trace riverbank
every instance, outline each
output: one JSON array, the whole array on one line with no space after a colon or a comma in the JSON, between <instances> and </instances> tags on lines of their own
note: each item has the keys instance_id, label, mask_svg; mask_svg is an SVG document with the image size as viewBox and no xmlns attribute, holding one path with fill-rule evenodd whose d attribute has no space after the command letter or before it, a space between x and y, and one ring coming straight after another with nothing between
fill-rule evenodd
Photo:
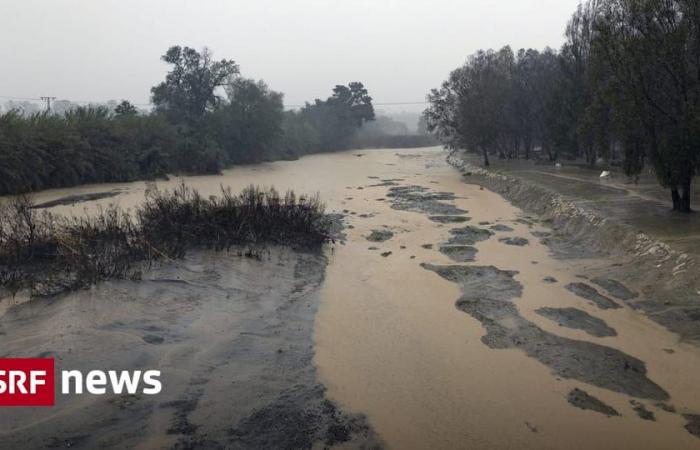
<instances>
[{"instance_id":1,"label":"riverbank","mask_svg":"<svg viewBox=\"0 0 700 450\"><path fill-rule=\"evenodd\" d=\"M57 368L87 371L94 369L161 370L164 390L158 395L57 396L57 405L51 408L0 409L0 442L11 448L256 448L306 448L344 444L356 447L377 445L377 438L362 415L347 415L334 403L329 401L311 363L313 355L312 334L315 313L319 303L318 289L323 281L327 259L319 252L295 251L279 247L268 247L261 259L241 258L234 252L191 251L182 261L163 264L145 274L142 281L104 281L92 289L57 297L31 300L16 298L14 306L0 309L0 340L2 357L55 357Z\"/></svg>"},{"instance_id":2,"label":"riverbank","mask_svg":"<svg viewBox=\"0 0 700 450\"><path fill-rule=\"evenodd\" d=\"M608 276L636 287L641 295L624 300L630 307L642 311L654 320L680 335L682 339L700 344L700 280L696 277L698 253L691 238L696 227L690 223L696 217L656 217L653 223L647 217L644 228L650 232L642 232L624 217L642 211L659 211L658 198L648 195L626 195L620 186L610 185L597 179L585 181L583 176L574 177L553 173L552 178L557 177L557 182L543 181L543 173L551 173L553 168L537 171L520 168L488 170L478 166L470 155L453 151L447 160L463 174L465 182L479 184L503 196L517 206L540 217L553 228L554 234L543 239L558 257L565 259L595 256L616 258L614 265L589 269L592 277ZM674 222L683 219L684 223L678 226L685 237L675 245L665 242L660 223L664 220ZM617 202L617 212L606 206L604 202Z\"/></svg>"}]
</instances>

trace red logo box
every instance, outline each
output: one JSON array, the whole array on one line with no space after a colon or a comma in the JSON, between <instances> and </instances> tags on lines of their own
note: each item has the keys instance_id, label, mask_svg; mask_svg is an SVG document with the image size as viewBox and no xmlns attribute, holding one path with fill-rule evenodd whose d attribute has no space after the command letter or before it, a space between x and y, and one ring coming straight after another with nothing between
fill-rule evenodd
<instances>
[{"instance_id":1,"label":"red logo box","mask_svg":"<svg viewBox=\"0 0 700 450\"><path fill-rule=\"evenodd\" d=\"M54 359L44 358L0 358L0 406L53 406L55 402L55 392L54 388L55 380L55 364Z\"/></svg>"}]
</instances>

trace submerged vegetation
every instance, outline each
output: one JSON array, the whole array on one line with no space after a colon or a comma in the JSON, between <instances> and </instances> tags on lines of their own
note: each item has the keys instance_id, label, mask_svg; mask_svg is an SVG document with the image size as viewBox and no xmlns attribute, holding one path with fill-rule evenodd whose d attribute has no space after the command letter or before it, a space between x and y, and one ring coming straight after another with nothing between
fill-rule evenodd
<instances>
[{"instance_id":1,"label":"submerged vegetation","mask_svg":"<svg viewBox=\"0 0 700 450\"><path fill-rule=\"evenodd\" d=\"M627 175L638 178L645 166L651 166L661 185L670 190L674 211L690 212L691 183L700 168L700 5L697 0L589 0L579 5L565 29L566 42L559 51L552 49L522 49L516 52L507 46L499 50L482 50L469 57L466 63L452 72L446 81L429 95L430 105L425 114L431 130L448 146L480 153L488 166L491 154L501 158L584 159L591 166L603 159L606 167L617 163Z\"/></svg>"},{"instance_id":2,"label":"submerged vegetation","mask_svg":"<svg viewBox=\"0 0 700 450\"><path fill-rule=\"evenodd\" d=\"M291 190L283 196L273 189L264 190L251 186L236 195L223 188L220 196L202 197L197 191L182 185L174 191L150 190L144 204L132 211L124 211L114 207L107 208L94 215L66 218L35 210L30 196L22 195L0 206L0 285L12 293L26 289L36 296L44 296L88 286L104 279L125 278L138 279L144 267L154 262L183 256L188 249L195 247L226 250L236 247L249 254L255 254L250 246L276 244L303 247L318 246L330 239L331 224L318 197L297 196Z\"/></svg>"}]
</instances>

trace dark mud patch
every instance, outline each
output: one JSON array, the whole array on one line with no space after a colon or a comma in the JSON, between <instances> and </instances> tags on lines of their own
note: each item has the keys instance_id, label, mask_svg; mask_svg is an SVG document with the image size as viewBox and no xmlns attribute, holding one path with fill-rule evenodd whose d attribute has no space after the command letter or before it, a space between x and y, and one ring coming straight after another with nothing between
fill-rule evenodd
<instances>
[{"instance_id":1,"label":"dark mud patch","mask_svg":"<svg viewBox=\"0 0 700 450\"><path fill-rule=\"evenodd\" d=\"M433 244L422 244L421 247L425 249L431 249L433 248Z\"/></svg>"},{"instance_id":2,"label":"dark mud patch","mask_svg":"<svg viewBox=\"0 0 700 450\"><path fill-rule=\"evenodd\" d=\"M400 185L399 184L393 181L382 181L382 182L369 185L365 186L368 187L387 187L392 186L390 187L396 186Z\"/></svg>"},{"instance_id":3,"label":"dark mud patch","mask_svg":"<svg viewBox=\"0 0 700 450\"><path fill-rule=\"evenodd\" d=\"M582 330L591 335L597 337L609 337L617 335L616 331L607 325L603 320L590 315L584 311L574 308L560 308L544 307L535 310L536 313L557 323L561 326L569 328Z\"/></svg>"},{"instance_id":4,"label":"dark mud patch","mask_svg":"<svg viewBox=\"0 0 700 450\"><path fill-rule=\"evenodd\" d=\"M470 217L462 216L451 216L430 216L429 219L434 222L442 224L463 223L472 219Z\"/></svg>"},{"instance_id":5,"label":"dark mud patch","mask_svg":"<svg viewBox=\"0 0 700 450\"><path fill-rule=\"evenodd\" d=\"M461 245L446 245L440 247L440 252L444 254L454 261L462 263L465 262L471 262L475 261L475 257L478 251L475 247L471 246Z\"/></svg>"},{"instance_id":6,"label":"dark mud patch","mask_svg":"<svg viewBox=\"0 0 700 450\"><path fill-rule=\"evenodd\" d=\"M371 242L384 242L390 239L394 236L394 233L388 230L372 230L370 234L365 238Z\"/></svg>"},{"instance_id":7,"label":"dark mud patch","mask_svg":"<svg viewBox=\"0 0 700 450\"><path fill-rule=\"evenodd\" d=\"M492 231L472 226L466 226L466 227L450 229L449 233L453 236L448 241L448 245L473 245L478 242L485 241L495 234Z\"/></svg>"},{"instance_id":8,"label":"dark mud patch","mask_svg":"<svg viewBox=\"0 0 700 450\"><path fill-rule=\"evenodd\" d=\"M425 187L413 185L401 186L391 187L387 195L391 200L391 207L397 210L417 212L433 215L460 215L468 213L466 211L446 202L456 200L454 193L442 192L434 192Z\"/></svg>"},{"instance_id":9,"label":"dark mud patch","mask_svg":"<svg viewBox=\"0 0 700 450\"><path fill-rule=\"evenodd\" d=\"M653 405L666 412L673 414L677 413L676 409L673 405L662 402L658 402Z\"/></svg>"},{"instance_id":10,"label":"dark mud patch","mask_svg":"<svg viewBox=\"0 0 700 450\"><path fill-rule=\"evenodd\" d=\"M638 297L638 294L630 290L626 286L619 282L615 280L608 278L595 278L590 281L606 290L612 296L622 300L630 300Z\"/></svg>"},{"instance_id":11,"label":"dark mud patch","mask_svg":"<svg viewBox=\"0 0 700 450\"><path fill-rule=\"evenodd\" d=\"M529 241L527 239L520 237L507 237L505 238L500 238L498 241L507 245L524 247L523 246L529 245Z\"/></svg>"},{"instance_id":12,"label":"dark mud patch","mask_svg":"<svg viewBox=\"0 0 700 450\"><path fill-rule=\"evenodd\" d=\"M514 222L526 225L529 227L530 227L534 226L534 222L532 220L523 218L519 218L514 221Z\"/></svg>"},{"instance_id":13,"label":"dark mud patch","mask_svg":"<svg viewBox=\"0 0 700 450\"><path fill-rule=\"evenodd\" d=\"M700 438L700 415L692 414L683 414L684 419L686 420L686 424L684 427L689 433L699 438Z\"/></svg>"},{"instance_id":14,"label":"dark mud patch","mask_svg":"<svg viewBox=\"0 0 700 450\"><path fill-rule=\"evenodd\" d=\"M586 245L582 245L576 240L571 238L571 236L559 231L554 227L555 232L531 231L532 235L538 238L541 244L547 246L555 258L563 260L570 260L601 257L605 255L600 250Z\"/></svg>"},{"instance_id":15,"label":"dark mud patch","mask_svg":"<svg viewBox=\"0 0 700 450\"><path fill-rule=\"evenodd\" d=\"M635 400L631 400L630 402L633 406L633 409L638 416L640 418L644 420L651 421L657 421L654 413L646 408L645 405Z\"/></svg>"},{"instance_id":16,"label":"dark mud patch","mask_svg":"<svg viewBox=\"0 0 700 450\"><path fill-rule=\"evenodd\" d=\"M488 227L492 230L498 232L510 232L514 231L514 229L506 225L502 224L498 224ZM485 224L488 225L488 223Z\"/></svg>"},{"instance_id":17,"label":"dark mud patch","mask_svg":"<svg viewBox=\"0 0 700 450\"><path fill-rule=\"evenodd\" d=\"M187 397L162 404L160 408L168 408L173 410L173 415L171 419L169 428L167 430L167 434L176 435L181 435L190 436L195 434L199 426L191 423L188 418L190 414L196 409L203 391L200 389L195 389L193 393L190 393Z\"/></svg>"},{"instance_id":18,"label":"dark mud patch","mask_svg":"<svg viewBox=\"0 0 700 450\"><path fill-rule=\"evenodd\" d=\"M394 253L390 251L385 251L387 252L384 252L380 254L381 256L386 258L387 257L391 256Z\"/></svg>"},{"instance_id":19,"label":"dark mud patch","mask_svg":"<svg viewBox=\"0 0 700 450\"><path fill-rule=\"evenodd\" d=\"M340 444L347 444L354 440L368 441L371 437L371 431L363 419L356 417L347 417L331 402L325 399L323 390L319 385L310 390L295 387L283 392L276 401L257 410L249 417L244 419L230 430L231 448L260 449L269 449L274 448L294 450L299 449L310 449L320 444L325 448Z\"/></svg>"},{"instance_id":20,"label":"dark mud patch","mask_svg":"<svg viewBox=\"0 0 700 450\"><path fill-rule=\"evenodd\" d=\"M122 192L117 190L111 190L113 191L100 192L96 193L80 194L73 195L62 197L58 199L37 204L32 206L33 209L40 209L49 208L57 206L72 205L78 203L93 201L114 197L120 194Z\"/></svg>"},{"instance_id":21,"label":"dark mud patch","mask_svg":"<svg viewBox=\"0 0 700 450\"><path fill-rule=\"evenodd\" d=\"M150 344L156 345L161 344L164 342L164 338L161 336L150 334L149 334L142 337L143 341Z\"/></svg>"},{"instance_id":22,"label":"dark mud patch","mask_svg":"<svg viewBox=\"0 0 700 450\"><path fill-rule=\"evenodd\" d=\"M605 415L609 417L614 416L619 416L620 414L613 408L595 397L580 389L576 388L568 393L567 399L569 403L578 408L585 410L591 410Z\"/></svg>"},{"instance_id":23,"label":"dark mud patch","mask_svg":"<svg viewBox=\"0 0 700 450\"><path fill-rule=\"evenodd\" d=\"M603 388L637 397L658 400L668 400L669 394L648 378L645 363L616 349L593 343L566 338L547 332L521 316L513 301L522 294L522 285L513 278L518 272L501 270L492 266L440 266L429 264L421 264L424 268L460 285L462 293L456 304L457 308L478 320L487 331L481 340L484 344L493 349L507 349L516 348L550 368L553 373L563 378L574 379Z\"/></svg>"},{"instance_id":24,"label":"dark mud patch","mask_svg":"<svg viewBox=\"0 0 700 450\"><path fill-rule=\"evenodd\" d=\"M611 299L601 294L593 287L583 282L576 282L566 285L566 289L580 297L581 297L591 302L602 309L616 309L621 307Z\"/></svg>"}]
</instances>

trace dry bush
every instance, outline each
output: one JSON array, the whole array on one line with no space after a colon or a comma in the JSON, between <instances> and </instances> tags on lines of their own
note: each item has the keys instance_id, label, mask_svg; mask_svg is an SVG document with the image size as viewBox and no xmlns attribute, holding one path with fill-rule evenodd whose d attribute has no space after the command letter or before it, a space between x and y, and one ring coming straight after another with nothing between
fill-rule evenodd
<instances>
[{"instance_id":1,"label":"dry bush","mask_svg":"<svg viewBox=\"0 0 700 450\"><path fill-rule=\"evenodd\" d=\"M282 198L275 189L264 190L251 186L236 195L223 188L221 196L205 198L183 184L172 192L150 189L145 202L131 214L114 207L99 210L95 215L65 218L35 211L30 196L20 196L0 205L0 285L13 294L23 289L29 289L32 295L44 296L88 286L105 279L124 278L138 278L146 265L167 258L182 258L189 248L200 247L223 250L236 246L276 244L298 247L319 246L329 239L330 222L318 197L297 197L291 190ZM260 250L238 250L241 255L259 256Z\"/></svg>"}]
</instances>

